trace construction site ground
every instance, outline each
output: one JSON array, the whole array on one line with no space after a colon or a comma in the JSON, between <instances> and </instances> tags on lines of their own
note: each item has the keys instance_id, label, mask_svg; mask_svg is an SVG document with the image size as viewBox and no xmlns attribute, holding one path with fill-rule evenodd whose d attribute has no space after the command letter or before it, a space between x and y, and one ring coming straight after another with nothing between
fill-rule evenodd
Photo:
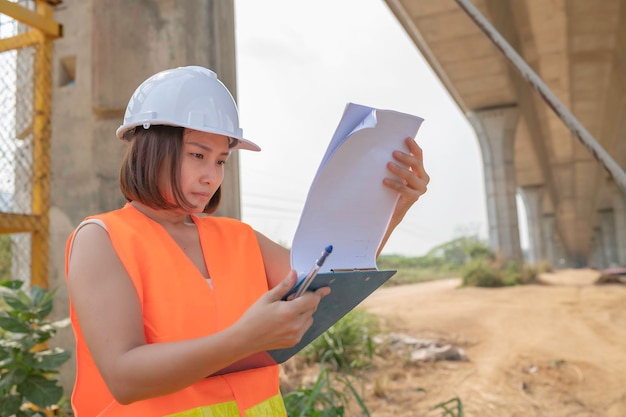
<instances>
[{"instance_id":1,"label":"construction site ground","mask_svg":"<svg viewBox=\"0 0 626 417\"><path fill-rule=\"evenodd\" d=\"M459 278L379 289L360 306L382 319L384 331L398 333L417 338L430 338L462 348L468 361L443 360L413 363L404 355L386 353L376 356L373 367L363 373L364 379L354 379L353 384L364 399L372 416L380 417L423 416L444 416L442 407L433 409L437 404L449 401L448 408L458 410L459 401L465 417L597 417L626 417L626 285L616 284L596 285L599 273L593 270L563 270L540 275L540 284L500 288L461 288ZM285 365L289 379L310 380L319 371L312 367L301 367L289 362Z\"/></svg>"}]
</instances>

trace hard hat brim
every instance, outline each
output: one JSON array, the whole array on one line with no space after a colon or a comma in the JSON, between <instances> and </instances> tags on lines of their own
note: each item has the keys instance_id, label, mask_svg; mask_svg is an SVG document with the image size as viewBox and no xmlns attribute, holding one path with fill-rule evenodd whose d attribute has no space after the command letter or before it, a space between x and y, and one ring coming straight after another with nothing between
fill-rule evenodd
<instances>
[{"instance_id":1,"label":"hard hat brim","mask_svg":"<svg viewBox=\"0 0 626 417\"><path fill-rule=\"evenodd\" d=\"M227 132L216 129L202 129L204 128L186 126L181 124L173 124L168 121L151 120L149 124L151 125L163 125L183 127L184 128L222 135L237 140L237 144L230 149L240 149L254 151L261 151L261 148L253 142L240 136L235 136ZM133 123L122 125L116 130L116 135L120 140L125 141L124 136L125 133L130 130L137 127L143 127L144 123Z\"/></svg>"}]
</instances>

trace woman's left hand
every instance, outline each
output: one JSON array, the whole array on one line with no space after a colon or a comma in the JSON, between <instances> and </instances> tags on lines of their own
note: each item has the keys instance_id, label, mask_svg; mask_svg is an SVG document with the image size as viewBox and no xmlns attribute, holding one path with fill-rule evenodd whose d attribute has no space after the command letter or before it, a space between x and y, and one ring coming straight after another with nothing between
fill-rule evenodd
<instances>
[{"instance_id":1,"label":"woman's left hand","mask_svg":"<svg viewBox=\"0 0 626 417\"><path fill-rule=\"evenodd\" d=\"M426 172L423 165L423 157L422 150L413 139L409 137L405 141L408 148L408 152L397 150L393 151L393 158L400 163L392 161L388 162L387 166L390 171L398 177L393 178L389 177L383 179L384 185L400 193L400 195L393 214L385 234L377 251L377 256L379 255L395 227L400 223L410 208L427 190L427 186L430 180L429 176Z\"/></svg>"},{"instance_id":2,"label":"woman's left hand","mask_svg":"<svg viewBox=\"0 0 626 417\"><path fill-rule=\"evenodd\" d=\"M392 217L390 226L394 227L399 224L412 205L427 191L427 186L430 180L429 176L424 169L422 149L417 144L414 139L409 137L405 141L408 148L408 152L397 150L393 152L393 158L401 164L392 161L388 162L387 167L398 178L386 178L382 181L386 186L399 192L400 195Z\"/></svg>"}]
</instances>

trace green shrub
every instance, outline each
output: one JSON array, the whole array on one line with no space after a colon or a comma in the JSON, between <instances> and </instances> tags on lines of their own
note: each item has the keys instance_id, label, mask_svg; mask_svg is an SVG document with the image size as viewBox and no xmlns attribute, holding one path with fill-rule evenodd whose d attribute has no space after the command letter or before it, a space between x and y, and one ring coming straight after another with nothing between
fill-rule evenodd
<instances>
[{"instance_id":1,"label":"green shrub","mask_svg":"<svg viewBox=\"0 0 626 417\"><path fill-rule=\"evenodd\" d=\"M375 350L375 344L372 338L379 332L377 317L359 309L354 309L302 350L302 354L308 362L317 362L328 363L336 370L343 369L347 370L364 368L370 364Z\"/></svg>"},{"instance_id":2,"label":"green shrub","mask_svg":"<svg viewBox=\"0 0 626 417\"><path fill-rule=\"evenodd\" d=\"M351 383L348 377L333 375L328 367L323 367L312 387L302 387L283 396L284 401L288 416L293 417L316 417L371 416L363 400ZM351 401L353 398L362 414L349 413Z\"/></svg>"},{"instance_id":3,"label":"green shrub","mask_svg":"<svg viewBox=\"0 0 626 417\"><path fill-rule=\"evenodd\" d=\"M463 285L466 286L489 287L498 287L503 285L503 281L501 273L492 263L484 259L479 259L471 262L465 267L462 275Z\"/></svg>"},{"instance_id":4,"label":"green shrub","mask_svg":"<svg viewBox=\"0 0 626 417\"><path fill-rule=\"evenodd\" d=\"M69 359L71 353L60 349L51 349L47 347L47 341L56 334L57 330L68 325L70 320L51 322L46 319L53 307L54 291L47 291L34 285L27 293L21 290L23 281L2 281L0 285L0 368L0 415L21 417L42 415L53 408L57 408L63 397L63 391L56 378L59 367Z\"/></svg>"},{"instance_id":5,"label":"green shrub","mask_svg":"<svg viewBox=\"0 0 626 417\"><path fill-rule=\"evenodd\" d=\"M522 275L519 267L516 261L512 261L507 262L502 270L502 286L510 286L519 285L523 283Z\"/></svg>"}]
</instances>

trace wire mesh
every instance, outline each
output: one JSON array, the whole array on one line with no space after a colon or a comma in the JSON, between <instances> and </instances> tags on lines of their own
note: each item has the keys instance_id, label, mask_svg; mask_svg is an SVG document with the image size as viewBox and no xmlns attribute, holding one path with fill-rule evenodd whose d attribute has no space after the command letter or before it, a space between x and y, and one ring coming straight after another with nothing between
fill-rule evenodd
<instances>
[{"instance_id":1,"label":"wire mesh","mask_svg":"<svg viewBox=\"0 0 626 417\"><path fill-rule=\"evenodd\" d=\"M0 280L15 279L44 286L47 285L49 185L50 96L51 49L47 44L48 40L35 29L18 22L9 16L0 14L0 42L4 41L4 45L14 45L13 49L0 50ZM16 1L21 6L33 10L37 8L36 1Z\"/></svg>"}]
</instances>

